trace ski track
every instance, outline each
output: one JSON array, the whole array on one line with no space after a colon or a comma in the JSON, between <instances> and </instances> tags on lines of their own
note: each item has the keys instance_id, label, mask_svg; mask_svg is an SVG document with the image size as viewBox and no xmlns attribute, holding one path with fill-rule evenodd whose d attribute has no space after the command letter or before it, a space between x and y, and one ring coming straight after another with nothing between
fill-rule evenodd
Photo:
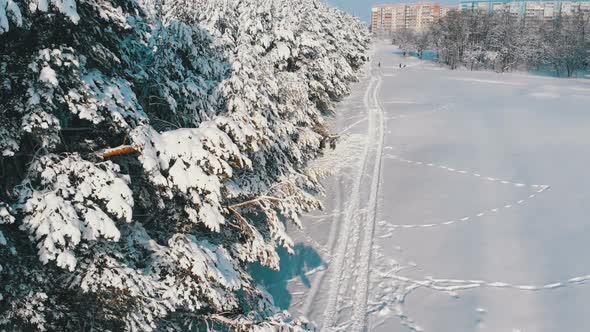
<instances>
[{"instance_id":1,"label":"ski track","mask_svg":"<svg viewBox=\"0 0 590 332\"><path fill-rule=\"evenodd\" d=\"M344 263L347 255L347 248L355 243L350 242L356 240L351 236L351 228L355 228L355 224L359 222L358 213L361 198L360 193L362 182L367 166L370 153L371 139L366 144L363 154L362 165L360 168L353 187L351 191L352 195L345 215L338 243L335 252L332 266L331 267L331 277L328 290L328 298L326 307L324 311L323 328L329 330L333 330L338 318L338 309L339 295L343 277L346 266ZM368 116L369 120L368 133L370 138L375 126L369 100L370 93L376 82L372 70L370 71L370 82L365 95L365 104L366 108L369 112Z\"/></svg>"},{"instance_id":2,"label":"ski track","mask_svg":"<svg viewBox=\"0 0 590 332\"><path fill-rule=\"evenodd\" d=\"M380 77L373 95L374 101L379 118L379 123L377 137L377 142L370 194L367 217L365 223L363 223L365 229L361 251L359 275L357 282L359 288L355 293L355 298L353 304L352 323L352 331L360 331L364 330L367 319L367 305L369 289L369 280L371 257L377 210L379 187L381 175L384 138L384 112L378 100L378 93L381 89L382 77Z\"/></svg>"},{"instance_id":3,"label":"ski track","mask_svg":"<svg viewBox=\"0 0 590 332\"><path fill-rule=\"evenodd\" d=\"M402 114L390 117L383 117L384 120L394 120L406 118L410 118L418 116L422 116L425 114L442 112L443 111L449 111L451 105L444 105L429 111L417 112ZM340 135L346 134L353 128L357 126L362 123L367 121L367 118L362 119L358 120L344 128L340 133ZM413 102L400 102L406 104L417 104L419 103ZM401 103L399 102L388 102L391 103ZM378 103L381 104L386 104L384 103Z\"/></svg>"},{"instance_id":4,"label":"ski track","mask_svg":"<svg viewBox=\"0 0 590 332\"><path fill-rule=\"evenodd\" d=\"M360 212L359 208L361 180L365 167L367 157L369 152L369 142L365 142L365 147L362 154L363 158L359 159L358 166L355 168L359 170L352 191L353 195L346 202L351 202L343 213L339 213L337 218L333 219L328 241L327 247L332 250L330 266L328 270L322 272L315 278L313 282L307 298L302 309L302 313L307 316L309 315L325 279L326 275L331 274L328 286L328 304L324 312L324 327L334 325L337 316L336 309L340 287L341 278L345 268L344 261L346 257L346 251L348 244L351 223L355 222L353 217ZM365 92L363 100L364 109L369 113L371 109L368 107L371 88L375 82L371 68L367 68L369 75L367 79L368 83ZM336 201L338 205L338 211L342 211L343 205L342 193L338 190ZM371 118L370 113L366 114L367 117ZM369 121L370 126L373 121ZM368 131L370 134L370 127Z\"/></svg>"},{"instance_id":5,"label":"ski track","mask_svg":"<svg viewBox=\"0 0 590 332\"><path fill-rule=\"evenodd\" d=\"M345 134L353 128L362 123L368 120L365 118L363 118L351 124L345 128L340 132L340 136L341 135Z\"/></svg>"}]
</instances>

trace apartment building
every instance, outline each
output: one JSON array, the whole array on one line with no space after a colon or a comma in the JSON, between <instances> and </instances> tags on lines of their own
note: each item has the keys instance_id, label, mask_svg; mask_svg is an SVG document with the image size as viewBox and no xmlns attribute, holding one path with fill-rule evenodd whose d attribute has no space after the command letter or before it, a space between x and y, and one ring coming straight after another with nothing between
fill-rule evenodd
<instances>
[{"instance_id":1,"label":"apartment building","mask_svg":"<svg viewBox=\"0 0 590 332\"><path fill-rule=\"evenodd\" d=\"M498 12L500 11L509 12L512 16L527 19L531 19L549 21L561 15L569 15L574 13L580 11L590 14L590 0L571 0L567 1L553 0L554 1L542 0L525 1L523 0L468 0L460 2L460 10L472 10L493 11Z\"/></svg>"},{"instance_id":2,"label":"apartment building","mask_svg":"<svg viewBox=\"0 0 590 332\"><path fill-rule=\"evenodd\" d=\"M445 15L451 10L458 8L454 6L441 6L440 4L431 2L422 2L418 3L381 5L374 6L372 9L371 24L373 34L387 34L404 30L422 31L430 27L439 19Z\"/></svg>"},{"instance_id":3,"label":"apartment building","mask_svg":"<svg viewBox=\"0 0 590 332\"><path fill-rule=\"evenodd\" d=\"M452 10L456 10L457 8L457 6L442 6L441 4L440 9L440 17L442 17L446 16L448 12Z\"/></svg>"}]
</instances>

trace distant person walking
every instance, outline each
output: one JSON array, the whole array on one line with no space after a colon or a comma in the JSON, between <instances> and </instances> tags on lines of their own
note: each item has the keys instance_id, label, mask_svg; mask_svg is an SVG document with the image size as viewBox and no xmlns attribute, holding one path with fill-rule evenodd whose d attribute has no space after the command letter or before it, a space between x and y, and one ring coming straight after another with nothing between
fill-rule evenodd
<instances>
[{"instance_id":1,"label":"distant person walking","mask_svg":"<svg viewBox=\"0 0 590 332\"><path fill-rule=\"evenodd\" d=\"M399 67L400 68L402 68L402 64L400 62Z\"/></svg>"},{"instance_id":2,"label":"distant person walking","mask_svg":"<svg viewBox=\"0 0 590 332\"><path fill-rule=\"evenodd\" d=\"M379 69L381 67L381 63L379 61L378 65Z\"/></svg>"}]
</instances>

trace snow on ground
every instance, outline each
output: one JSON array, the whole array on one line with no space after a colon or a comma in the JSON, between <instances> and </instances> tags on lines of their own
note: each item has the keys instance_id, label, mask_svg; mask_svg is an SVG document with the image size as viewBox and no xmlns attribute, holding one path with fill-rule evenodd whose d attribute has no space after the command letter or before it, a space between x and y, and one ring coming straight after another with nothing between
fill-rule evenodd
<instances>
[{"instance_id":1,"label":"snow on ground","mask_svg":"<svg viewBox=\"0 0 590 332\"><path fill-rule=\"evenodd\" d=\"M325 210L305 217L304 231L290 230L298 243L295 256L286 259L283 272L265 275L264 282L278 304L298 315L306 315L327 331L536 331L586 331L590 323L586 303L590 295L590 265L584 257L590 235L587 218L590 180L586 173L590 160L590 113L587 106L590 95L590 80L549 78L517 73L506 74L442 70L433 63L399 57L389 45L379 44L365 78L357 84L353 94L342 103L332 123L334 131L344 133L338 148L311 166L330 168L335 175L326 180Z\"/></svg>"}]
</instances>

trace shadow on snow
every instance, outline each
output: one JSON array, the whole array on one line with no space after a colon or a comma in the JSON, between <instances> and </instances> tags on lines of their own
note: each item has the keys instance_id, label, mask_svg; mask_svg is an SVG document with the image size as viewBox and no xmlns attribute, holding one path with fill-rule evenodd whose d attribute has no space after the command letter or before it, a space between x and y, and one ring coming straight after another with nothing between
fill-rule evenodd
<instances>
[{"instance_id":1,"label":"shadow on snow","mask_svg":"<svg viewBox=\"0 0 590 332\"><path fill-rule=\"evenodd\" d=\"M253 277L258 284L262 286L272 295L275 305L281 309L288 309L292 301L292 296L288 289L289 282L295 279L299 279L305 287L310 288L311 284L309 279L306 274L313 270L326 264L322 259L318 253L313 247L304 245L300 243L294 246L295 253L291 255L282 247L277 250L280 257L280 270L276 271L256 263L250 265L250 271Z\"/></svg>"}]
</instances>

